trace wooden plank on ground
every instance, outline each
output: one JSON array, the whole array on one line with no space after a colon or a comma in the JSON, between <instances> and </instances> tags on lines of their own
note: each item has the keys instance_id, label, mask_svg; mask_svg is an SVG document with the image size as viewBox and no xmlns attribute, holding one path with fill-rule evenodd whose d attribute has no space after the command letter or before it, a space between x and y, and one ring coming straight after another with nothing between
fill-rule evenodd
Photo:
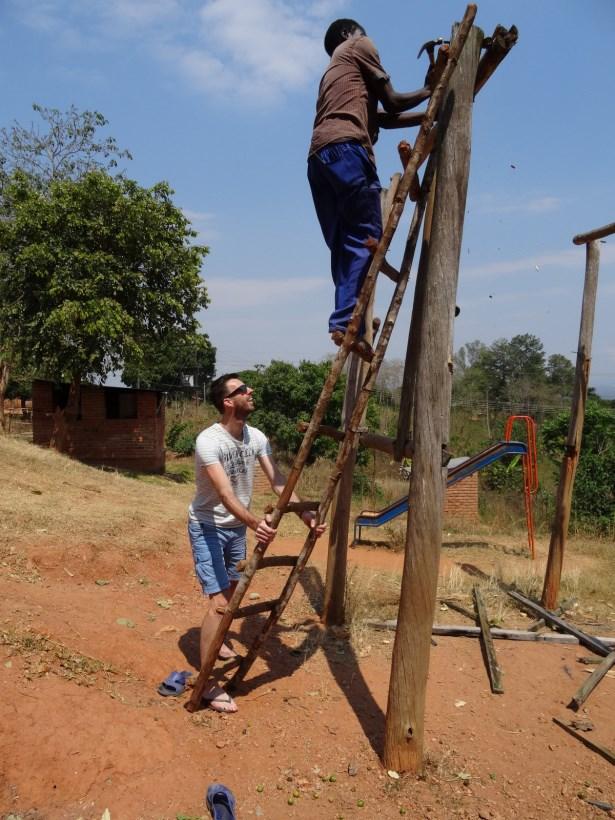
<instances>
[{"instance_id":1,"label":"wooden plank on ground","mask_svg":"<svg viewBox=\"0 0 615 820\"><path fill-rule=\"evenodd\" d=\"M485 604L479 587L476 584L473 589L474 600L481 633L481 640L483 648L492 691L495 694L500 694L504 692L501 677L501 670L498 663Z\"/></svg>"},{"instance_id":2,"label":"wooden plank on ground","mask_svg":"<svg viewBox=\"0 0 615 820\"><path fill-rule=\"evenodd\" d=\"M551 611L545 608L508 586L502 582L498 582L500 588L516 601L522 608L536 614L545 620L550 626L572 635L576 637L579 643L599 655L606 657L610 652L609 647L599 639L584 632L556 615ZM463 563L460 567L469 574L484 580L489 580L489 576L473 565Z\"/></svg>"},{"instance_id":3,"label":"wooden plank on ground","mask_svg":"<svg viewBox=\"0 0 615 820\"><path fill-rule=\"evenodd\" d=\"M511 640L576 645L580 643L574 635L556 633L538 633L521 630L507 629L492 627L491 632L493 638ZM481 632L479 627L475 626L451 625L434 624L432 628L432 634L442 636L479 638ZM397 626L396 619L387 620L371 619L365 619L362 624L374 629L395 631ZM615 636L597 638L607 647L615 648Z\"/></svg>"},{"instance_id":4,"label":"wooden plank on ground","mask_svg":"<svg viewBox=\"0 0 615 820\"><path fill-rule=\"evenodd\" d=\"M615 651L609 654L592 673L582 686L579 689L573 697L570 706L575 710L579 708L587 699L612 666L615 665Z\"/></svg>"},{"instance_id":5,"label":"wooden plank on ground","mask_svg":"<svg viewBox=\"0 0 615 820\"><path fill-rule=\"evenodd\" d=\"M566 601L565 601L553 611L555 615L560 616L564 614L568 610L572 609L576 599L571 599ZM527 631L536 631L546 626L545 618L539 618L527 626Z\"/></svg>"},{"instance_id":6,"label":"wooden plank on ground","mask_svg":"<svg viewBox=\"0 0 615 820\"><path fill-rule=\"evenodd\" d=\"M601 756L613 765L615 765L615 752L608 748L600 744L593 742L578 732L573 728L554 716L553 721L567 732L577 739L587 747Z\"/></svg>"},{"instance_id":7,"label":"wooden plank on ground","mask_svg":"<svg viewBox=\"0 0 615 820\"><path fill-rule=\"evenodd\" d=\"M441 603L445 605L449 608L463 615L475 623L476 623L476 614L456 602L449 599L441 599Z\"/></svg>"}]
</instances>

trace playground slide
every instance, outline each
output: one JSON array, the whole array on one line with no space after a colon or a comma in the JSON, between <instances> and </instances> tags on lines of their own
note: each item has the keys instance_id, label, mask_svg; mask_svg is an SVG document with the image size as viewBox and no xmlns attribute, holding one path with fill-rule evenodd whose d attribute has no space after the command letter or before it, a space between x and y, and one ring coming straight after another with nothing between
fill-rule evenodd
<instances>
[{"instance_id":1,"label":"playground slide","mask_svg":"<svg viewBox=\"0 0 615 820\"><path fill-rule=\"evenodd\" d=\"M447 486L451 486L506 455L525 455L527 451L526 443L515 441L499 441L463 462L448 470ZM355 542L359 542L362 527L378 527L390 521L408 510L408 496L406 495L381 510L377 511L362 511L355 520Z\"/></svg>"}]
</instances>

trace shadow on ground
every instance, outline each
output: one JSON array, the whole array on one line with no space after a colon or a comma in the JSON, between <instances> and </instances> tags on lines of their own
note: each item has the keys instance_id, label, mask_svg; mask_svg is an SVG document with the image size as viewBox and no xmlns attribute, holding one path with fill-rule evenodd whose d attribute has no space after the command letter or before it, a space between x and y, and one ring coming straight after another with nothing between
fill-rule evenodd
<instances>
[{"instance_id":1,"label":"shadow on ground","mask_svg":"<svg viewBox=\"0 0 615 820\"><path fill-rule=\"evenodd\" d=\"M259 654L267 666L267 670L245 680L236 688L239 695L246 694L292 675L315 654L321 648L333 676L356 716L366 737L377 755L382 755L384 736L384 714L374 698L363 676L357 656L344 630L327 632L317 618L310 618L288 626L279 622L272 628ZM315 567L309 566L301 574L300 583L315 612L321 612L324 588L320 574ZM186 659L195 669L200 670L199 629L193 626L179 638L178 644ZM248 620L242 620L238 631L230 629L229 637L248 647L263 628L265 617L258 616ZM303 637L295 647L290 648L283 638L291 633ZM214 676L217 680L227 671L232 671L232 663L216 666Z\"/></svg>"}]
</instances>

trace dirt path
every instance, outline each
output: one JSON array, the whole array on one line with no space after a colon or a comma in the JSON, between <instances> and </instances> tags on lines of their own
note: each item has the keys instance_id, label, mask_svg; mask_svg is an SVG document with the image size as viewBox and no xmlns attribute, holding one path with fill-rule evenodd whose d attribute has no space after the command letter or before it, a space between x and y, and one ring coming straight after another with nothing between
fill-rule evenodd
<instances>
[{"instance_id":1,"label":"dirt path","mask_svg":"<svg viewBox=\"0 0 615 820\"><path fill-rule=\"evenodd\" d=\"M318 624L312 604L321 594L325 544L319 545L302 587L238 696L239 713L224 717L206 709L192 716L182 708L185 698L160 698L155 687L171 670L196 668L202 600L193 577L182 528L178 526L165 553L136 555L92 549L64 550L56 539L27 548L27 560L7 560L0 581L0 682L3 694L0 704L0 817L100 820L106 808L113 820L165 820L207 817L202 800L208 783L218 780L232 788L238 800L238 818L398 818L574 818L605 817L580 798L615 802L613 767L552 724L552 717L572 718L565 705L587 674L577 658L588 653L576 647L499 642L497 646L506 692L498 697L490 693L478 641L442 637L432 651L426 720L427 764L424 777L391 778L380 763L393 635L367 632L356 651L345 637L327 636ZM615 680L605 678L581 714L595 723L594 740L615 747L613 712ZM401 572L401 555L382 550L352 549L350 563L385 572ZM267 570L251 588L265 599L278 591L284 570ZM298 543L289 538L277 541L276 552L296 551ZM251 629L243 624L234 641L241 650Z\"/></svg>"}]
</instances>

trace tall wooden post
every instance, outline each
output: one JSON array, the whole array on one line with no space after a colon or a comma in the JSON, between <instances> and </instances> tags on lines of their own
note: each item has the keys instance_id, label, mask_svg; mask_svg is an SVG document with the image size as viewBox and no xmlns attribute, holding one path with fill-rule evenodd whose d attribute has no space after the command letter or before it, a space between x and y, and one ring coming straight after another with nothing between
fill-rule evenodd
<instances>
[{"instance_id":1,"label":"tall wooden post","mask_svg":"<svg viewBox=\"0 0 615 820\"><path fill-rule=\"evenodd\" d=\"M472 27L440 110L439 123L440 140L436 191L422 326L423 340L419 347L415 393L413 470L410 485L408 525L401 594L393 656L385 732L384 760L386 767L398 770L420 771L423 759L424 713L432 626L436 599L446 470L442 466L442 447L447 443L450 407L451 379L448 362L453 327L458 271L469 169L473 94L483 33L478 27Z\"/></svg>"},{"instance_id":2,"label":"tall wooden post","mask_svg":"<svg viewBox=\"0 0 615 820\"><path fill-rule=\"evenodd\" d=\"M341 474L332 508L323 608L323 621L327 626L342 625L345 621L346 580L347 574L347 554L351 511L353 476L356 463L356 449L359 443L357 438L356 446L349 455ZM369 365L354 354L350 354L346 388L342 415L343 429L348 428L357 398L367 375ZM396 175L392 180L391 188L382 190L381 200L383 223L388 217L400 176ZM373 341L373 304L375 293L375 286L365 313L365 338L371 345Z\"/></svg>"},{"instance_id":3,"label":"tall wooden post","mask_svg":"<svg viewBox=\"0 0 615 820\"><path fill-rule=\"evenodd\" d=\"M400 461L409 435L413 415L417 365L420 345L422 337L422 322L424 314L425 286L429 256L429 250L437 179L437 175L434 175L428 197L423 225L421 252L417 272L412 312L402 384L398 421L397 436L394 447L395 458Z\"/></svg>"},{"instance_id":4,"label":"tall wooden post","mask_svg":"<svg viewBox=\"0 0 615 820\"><path fill-rule=\"evenodd\" d=\"M356 445L348 457L340 476L332 509L323 609L323 622L329 626L342 625L345 621L345 604L349 526L351 510L353 474L356 462L357 437ZM342 412L343 428L347 427L369 366L355 354L350 353L346 389ZM368 336L366 323L366 338L371 343L371 331ZM371 309L366 312L371 315Z\"/></svg>"},{"instance_id":5,"label":"tall wooden post","mask_svg":"<svg viewBox=\"0 0 615 820\"><path fill-rule=\"evenodd\" d=\"M563 558L569 523L574 482L580 451L588 388L600 252L598 238L615 232L615 225L613 224L590 234L576 237L572 240L577 244L586 243L586 265L579 338L576 363L575 381L567 440L561 466L554 521L552 527L548 558L542 597L543 606L548 609L555 608L558 598L563 562Z\"/></svg>"}]
</instances>

